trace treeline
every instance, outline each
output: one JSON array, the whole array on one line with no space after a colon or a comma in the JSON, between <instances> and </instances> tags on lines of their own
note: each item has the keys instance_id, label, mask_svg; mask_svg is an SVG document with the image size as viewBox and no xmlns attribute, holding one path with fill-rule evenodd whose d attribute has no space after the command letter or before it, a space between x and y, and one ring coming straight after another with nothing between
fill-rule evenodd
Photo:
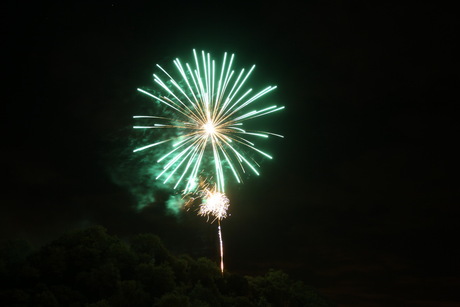
<instances>
[{"instance_id":1,"label":"treeline","mask_svg":"<svg viewBox=\"0 0 460 307\"><path fill-rule=\"evenodd\" d=\"M229 306L333 306L330 302L313 289L298 281L292 280L285 272L271 270L263 276L243 276L226 272L223 277L217 264L206 258L194 259L187 255L175 256L168 251L157 236L150 234L141 234L134 236L127 242L108 234L105 228L98 226L66 235L35 251L30 250L28 244L20 241L3 242L0 247L0 306L80 306L95 307L118 306L176 306L180 307Z\"/></svg>"}]
</instances>

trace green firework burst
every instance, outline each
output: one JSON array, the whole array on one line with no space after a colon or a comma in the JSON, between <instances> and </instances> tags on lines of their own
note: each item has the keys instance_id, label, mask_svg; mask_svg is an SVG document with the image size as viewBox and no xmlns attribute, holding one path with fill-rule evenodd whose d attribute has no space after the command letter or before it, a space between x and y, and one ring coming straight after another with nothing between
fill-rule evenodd
<instances>
[{"instance_id":1,"label":"green firework burst","mask_svg":"<svg viewBox=\"0 0 460 307\"><path fill-rule=\"evenodd\" d=\"M194 67L188 64L183 65L178 58L173 61L176 68L175 77L160 66L156 65L164 75L163 79L154 73L154 81L160 89L161 95L141 89L137 90L169 109L163 116L152 115L134 116L137 121L146 121L145 125L134 126L135 129L174 129L176 133L170 136L165 133L163 138L134 150L134 152L152 149L158 145L169 149L156 161L162 165L155 179L162 179L164 183L172 183L175 189L182 188L184 193L189 193L197 186L200 175L205 174L208 181L213 180L217 190L224 193L227 173L239 183L242 179L242 175L248 170L259 176L258 165L247 153L252 152L272 160L271 155L259 149L254 142L255 138L284 137L271 132L248 130L243 126L246 121L282 110L284 106L274 105L257 109L252 109L254 102L274 90L277 86L269 86L254 94L251 88L245 89L247 79L254 70L255 64L247 72L244 68L237 74L232 68L234 57L233 53L228 59L226 52L219 67L209 53L202 52L200 57L194 49Z\"/></svg>"}]
</instances>

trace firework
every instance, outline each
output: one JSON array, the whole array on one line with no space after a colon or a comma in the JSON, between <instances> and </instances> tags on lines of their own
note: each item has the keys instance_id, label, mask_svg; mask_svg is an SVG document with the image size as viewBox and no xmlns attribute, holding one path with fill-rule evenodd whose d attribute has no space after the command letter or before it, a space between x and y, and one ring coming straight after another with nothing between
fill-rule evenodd
<instances>
[{"instance_id":1,"label":"firework","mask_svg":"<svg viewBox=\"0 0 460 307\"><path fill-rule=\"evenodd\" d=\"M251 151L270 159L272 158L269 154L259 149L249 138L267 138L271 136L284 137L271 132L247 130L243 127L246 121L285 109L275 105L247 111L255 101L274 90L277 86L269 86L253 95L251 88L244 89L246 81L254 69L254 64L247 72L242 68L237 77L233 67L234 54L228 58L225 52L219 69L209 53L201 52L201 59L193 49L194 67L188 64L183 65L178 58L173 61L177 70L175 78L158 64L157 66L164 75L164 80L154 73L154 81L159 87L163 94L158 95L139 88L138 91L150 97L167 108L173 115L172 117L154 116L133 116L139 120L148 120L147 125L133 127L137 129L176 129L175 135L135 149L134 153L157 146L170 146L164 155L156 161L163 164L162 170L158 173L156 179L162 178L164 183L173 181L175 189L182 185L184 194L191 192L196 188L199 176L204 170L213 175L217 192L225 192L225 173L227 168L237 182L242 182L242 173L249 169L258 176L257 163L246 154Z\"/></svg>"},{"instance_id":2,"label":"firework","mask_svg":"<svg viewBox=\"0 0 460 307\"><path fill-rule=\"evenodd\" d=\"M237 75L232 67L234 58L233 53L228 60L226 52L219 67L209 54L202 51L201 58L193 49L194 61L193 67L187 63L184 67L178 58L173 61L177 71L174 77L159 65L156 65L164 75L164 80L154 73L154 81L159 87L162 94L153 93L142 89L137 90L152 98L167 109L166 116L147 115L134 117L135 119L147 121L146 125L133 126L137 129L176 129L175 135L135 149L134 153L158 146L170 146L156 162L164 164L155 179L162 179L165 184L172 181L175 189L182 185L182 195L191 195L192 203L196 195L202 200L198 210L198 214L218 221L218 232L220 245L221 273L224 269L221 220L227 217L227 210L230 203L225 193L225 182L227 169L238 183L242 182L242 173L249 169L255 174L259 175L257 162L249 156L250 152L272 159L270 155L257 147L250 139L259 138L267 139L271 136L282 137L284 136L270 132L245 129L244 122L282 110L284 106L271 106L248 110L255 101L274 90L277 86L269 86L254 94L251 88L245 89L246 81L254 70L255 64L247 72L243 68ZM204 182L198 179L204 175ZM212 179L212 183L202 184Z\"/></svg>"},{"instance_id":3,"label":"firework","mask_svg":"<svg viewBox=\"0 0 460 307\"><path fill-rule=\"evenodd\" d=\"M210 216L214 217L213 223L216 220L220 220L227 217L227 210L230 204L229 200L225 194L217 191L206 190L202 192L206 193L203 198L203 202L201 203L199 208L198 215L205 216L209 219Z\"/></svg>"}]
</instances>

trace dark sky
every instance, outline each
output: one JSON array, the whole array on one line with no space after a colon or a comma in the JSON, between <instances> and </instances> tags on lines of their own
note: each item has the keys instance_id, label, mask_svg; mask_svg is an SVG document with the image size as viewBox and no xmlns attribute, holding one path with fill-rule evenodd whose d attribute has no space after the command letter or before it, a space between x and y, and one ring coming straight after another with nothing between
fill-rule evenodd
<instances>
[{"instance_id":1,"label":"dark sky","mask_svg":"<svg viewBox=\"0 0 460 307\"><path fill-rule=\"evenodd\" d=\"M458 227L458 188L454 166L458 136L454 131L454 107L458 102L455 62L453 47L457 18L453 9L439 4L370 2L316 1L298 5L283 1L269 4L257 1L250 4L214 2L99 1L95 4L68 1L44 4L38 3L12 2L2 9L3 90L2 109L2 159L4 179L0 210L0 239L27 239L37 247L67 232L96 224L104 225L110 233L125 237L142 231L160 234L169 250L218 259L216 226L187 211L179 218L166 214L163 203L169 193L155 190L155 201L141 211L136 209L137 200L127 187L114 182L113 173L130 178L137 172L127 161L132 144L132 118L149 101L136 92L137 87L151 86L157 62L166 67L177 57L190 61L193 48L210 52L219 60L225 51L236 54L235 67L256 66L252 81L254 86L277 85L276 91L266 98L266 102L287 106L284 112L266 118L270 130L286 135L283 140L271 140L262 146L274 156L273 160L263 162L260 177L248 177L244 185L232 185L229 189L231 215L223 224L227 270L244 273L264 273L269 268L281 269L317 288L342 306L453 306L460 302Z\"/></svg>"}]
</instances>

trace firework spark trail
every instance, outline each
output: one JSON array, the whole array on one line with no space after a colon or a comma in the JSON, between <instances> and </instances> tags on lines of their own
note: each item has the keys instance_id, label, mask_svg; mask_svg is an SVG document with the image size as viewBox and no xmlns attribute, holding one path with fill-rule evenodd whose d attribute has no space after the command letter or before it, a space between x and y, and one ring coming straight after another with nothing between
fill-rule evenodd
<instances>
[{"instance_id":1,"label":"firework spark trail","mask_svg":"<svg viewBox=\"0 0 460 307\"><path fill-rule=\"evenodd\" d=\"M218 222L218 232L220 251L220 264L221 272L223 275L224 269L224 258L222 233L221 224L221 220L227 217L227 210L229 206L229 200L226 195L213 189L211 191L207 186L200 191L203 195L203 201L200 205L198 215L205 216L209 219L210 215L214 217L213 223L216 219Z\"/></svg>"},{"instance_id":2,"label":"firework spark trail","mask_svg":"<svg viewBox=\"0 0 460 307\"><path fill-rule=\"evenodd\" d=\"M255 68L254 64L247 73L243 68L235 79L235 72L232 68L234 55L228 60L227 53L224 54L220 73L216 71L216 64L209 54L202 51L201 59L193 49L195 64L193 68L187 63L184 68L179 59L173 60L178 72L179 82L161 66L156 65L165 75L168 80L164 81L154 73L154 81L163 91L166 95L156 95L142 89L137 90L152 98L172 111L174 118L155 116L134 116L135 119L147 121L153 120L157 123L133 126L137 129L175 129L179 132L177 136L165 139L137 148L134 152L140 151L161 145L171 144L173 148L156 162L164 163L163 170L158 174L157 179L164 177L164 184L171 180L175 180L174 189L185 184L184 194L191 192L196 187L200 172L204 169L209 173L214 173L215 183L218 191L225 192L225 177L224 171L228 167L237 182L242 182L241 172L245 173L247 168L252 170L258 176L257 163L253 159L245 156L247 151L253 151L270 159L273 157L255 146L247 137L267 138L271 136L282 137L284 136L270 132L245 130L243 127L244 122L261 116L282 110L284 106L279 107L275 105L258 110L244 111L256 100L274 90L277 86L270 86L251 96L252 89L248 89L243 93L245 83ZM213 160L211 169L204 165L205 157ZM206 154L209 149L213 154Z\"/></svg>"}]
</instances>

